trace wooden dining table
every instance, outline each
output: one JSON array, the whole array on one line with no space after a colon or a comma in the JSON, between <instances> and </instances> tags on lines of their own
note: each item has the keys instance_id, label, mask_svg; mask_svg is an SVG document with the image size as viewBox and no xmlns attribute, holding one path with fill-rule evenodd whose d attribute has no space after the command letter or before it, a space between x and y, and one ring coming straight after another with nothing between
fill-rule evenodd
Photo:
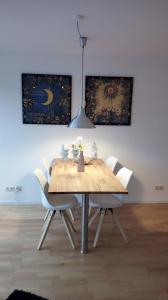
<instances>
[{"instance_id":1,"label":"wooden dining table","mask_svg":"<svg viewBox=\"0 0 168 300\"><path fill-rule=\"evenodd\" d=\"M81 253L88 253L88 222L89 200L89 194L126 194L129 192L122 185L116 177L102 159L91 160L85 165L84 172L78 172L77 167L77 163L72 159L64 160L59 158L54 160L52 167L51 176L48 193L55 194L82 194L82 213L81 224Z\"/></svg>"}]
</instances>

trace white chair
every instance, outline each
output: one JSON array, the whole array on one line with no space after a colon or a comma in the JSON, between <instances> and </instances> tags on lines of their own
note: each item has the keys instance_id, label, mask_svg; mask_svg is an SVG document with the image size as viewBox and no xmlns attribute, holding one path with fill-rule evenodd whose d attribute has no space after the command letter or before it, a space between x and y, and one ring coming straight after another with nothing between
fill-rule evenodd
<instances>
[{"instance_id":1,"label":"white chair","mask_svg":"<svg viewBox=\"0 0 168 300\"><path fill-rule=\"evenodd\" d=\"M110 156L105 160L105 164L109 167L109 169L113 172L118 161L118 158L115 157L111 155L112 156ZM91 218L91 221L89 222L93 223L93 222L97 216L100 210L99 207ZM89 206L89 217L91 214L92 207L90 206Z\"/></svg>"},{"instance_id":2,"label":"white chair","mask_svg":"<svg viewBox=\"0 0 168 300\"><path fill-rule=\"evenodd\" d=\"M66 194L48 194L48 184L47 179L43 172L39 169L37 169L39 168L35 169L34 174L38 180L40 184L41 193L42 201L43 206L48 210L49 210L49 213L43 226L42 234L39 241L37 248L37 250L40 250L42 246L46 236L52 220L56 212L59 212L69 238L71 244L74 249L76 248L74 238L72 234L72 230L75 231L75 229L66 211L68 209L73 208L78 206L78 201L77 201L75 196L74 195Z\"/></svg>"},{"instance_id":3,"label":"white chair","mask_svg":"<svg viewBox=\"0 0 168 300\"><path fill-rule=\"evenodd\" d=\"M42 162L45 168L45 174L47 178L49 184L50 180L50 179L52 167L49 163L49 162L46 158L42 158ZM45 222L49 214L49 209L48 209L44 217L44 220Z\"/></svg>"},{"instance_id":4,"label":"white chair","mask_svg":"<svg viewBox=\"0 0 168 300\"><path fill-rule=\"evenodd\" d=\"M51 166L46 158L42 158L42 162L45 168L47 179L49 184L51 177L52 166ZM75 218L72 210L70 209L69 208L69 213L73 222L75 221ZM44 217L44 222L48 216L49 212L49 211L48 209Z\"/></svg>"},{"instance_id":5,"label":"white chair","mask_svg":"<svg viewBox=\"0 0 168 300\"><path fill-rule=\"evenodd\" d=\"M121 233L125 241L128 242L128 240L124 231L115 213L115 209L121 207L123 203L124 198L124 194L121 195L117 194L110 195L102 194L104 195L99 195L91 196L90 199L90 206L96 208L98 208L98 212L96 216L100 216L94 240L93 247L96 247L100 233L105 215L107 211L110 211L113 223L117 226ZM128 185L128 184L133 173L134 172L124 167L118 171L118 172L116 176L121 183L126 189ZM89 226L92 224L95 219L91 218L89 222Z\"/></svg>"},{"instance_id":6,"label":"white chair","mask_svg":"<svg viewBox=\"0 0 168 300\"><path fill-rule=\"evenodd\" d=\"M48 181L49 183L50 181L50 179L52 167L49 162L46 158L42 158L42 162L45 168L45 173L47 177Z\"/></svg>"},{"instance_id":7,"label":"white chair","mask_svg":"<svg viewBox=\"0 0 168 300\"><path fill-rule=\"evenodd\" d=\"M109 156L106 160L105 162L106 164L111 170L113 172L118 160L119 159L113 156Z\"/></svg>"}]
</instances>

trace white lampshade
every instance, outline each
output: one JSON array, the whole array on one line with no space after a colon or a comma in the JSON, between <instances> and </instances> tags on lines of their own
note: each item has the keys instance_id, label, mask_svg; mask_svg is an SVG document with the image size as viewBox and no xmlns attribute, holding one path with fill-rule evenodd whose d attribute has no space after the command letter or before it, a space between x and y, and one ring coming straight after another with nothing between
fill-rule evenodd
<instances>
[{"instance_id":1,"label":"white lampshade","mask_svg":"<svg viewBox=\"0 0 168 300\"><path fill-rule=\"evenodd\" d=\"M83 69L84 53L84 49L86 45L87 41L87 37L85 37L81 36L79 29L78 23L78 19L82 18L80 17L82 16L78 16L77 23L77 27L79 35L80 45L82 49L82 93L81 102L81 106L79 109L77 116L76 116L73 118L68 126L68 128L95 128L94 124L92 123L90 119L86 116L85 111L83 107L83 99L84 99L83 95L84 87L83 89L84 83Z\"/></svg>"},{"instance_id":2,"label":"white lampshade","mask_svg":"<svg viewBox=\"0 0 168 300\"><path fill-rule=\"evenodd\" d=\"M77 116L76 116L73 118L68 126L70 128L95 128L95 126L94 125L86 115L83 107L81 106L78 112Z\"/></svg>"}]
</instances>

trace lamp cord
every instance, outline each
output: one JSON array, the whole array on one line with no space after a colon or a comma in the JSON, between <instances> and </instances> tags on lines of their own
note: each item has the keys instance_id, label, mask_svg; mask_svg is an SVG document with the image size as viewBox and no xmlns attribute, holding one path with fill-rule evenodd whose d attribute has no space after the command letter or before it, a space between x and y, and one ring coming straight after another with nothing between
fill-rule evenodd
<instances>
[{"instance_id":1,"label":"lamp cord","mask_svg":"<svg viewBox=\"0 0 168 300\"><path fill-rule=\"evenodd\" d=\"M83 108L84 94L83 96L84 92L84 79L83 81L84 75L83 77L84 73L84 48L85 46L82 40L82 47L81 45L82 49L82 94L81 105ZM79 38L81 39L83 38L80 32L79 27L79 22L77 19L77 29L79 34Z\"/></svg>"},{"instance_id":2,"label":"lamp cord","mask_svg":"<svg viewBox=\"0 0 168 300\"><path fill-rule=\"evenodd\" d=\"M83 75L84 71L83 73L84 59L84 45L82 48L82 93L81 106L83 106L83 101L84 97L83 92L84 84L83 79Z\"/></svg>"},{"instance_id":3,"label":"lamp cord","mask_svg":"<svg viewBox=\"0 0 168 300\"><path fill-rule=\"evenodd\" d=\"M81 34L79 28L79 21L77 19L77 28L80 38L81 36Z\"/></svg>"}]
</instances>

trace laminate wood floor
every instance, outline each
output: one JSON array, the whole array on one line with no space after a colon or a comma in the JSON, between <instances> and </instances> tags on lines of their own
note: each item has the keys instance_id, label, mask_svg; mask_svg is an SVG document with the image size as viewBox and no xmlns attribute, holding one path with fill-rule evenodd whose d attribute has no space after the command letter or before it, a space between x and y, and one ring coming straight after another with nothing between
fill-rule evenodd
<instances>
[{"instance_id":1,"label":"laminate wood floor","mask_svg":"<svg viewBox=\"0 0 168 300\"><path fill-rule=\"evenodd\" d=\"M81 255L79 246L75 252L71 247L63 226L58 215L54 220L41 251L36 250L37 243L40 236L40 231L42 224L42 220L45 212L42 207L37 205L27 206L0 206L0 299L3 300L15 289L22 289L42 296L52 300L89 300L93 299L104 300L168 300L168 204L143 204L141 205L126 205L118 210L118 216L128 236L129 243L125 243L117 229L113 229L110 220L110 216L106 216L105 221L97 248L93 249L91 241L93 240L95 229L95 224L90 228L89 239L90 252L86 255ZM77 220L76 225L78 231L76 235L76 239L79 244L80 236L80 224Z\"/></svg>"}]
</instances>

